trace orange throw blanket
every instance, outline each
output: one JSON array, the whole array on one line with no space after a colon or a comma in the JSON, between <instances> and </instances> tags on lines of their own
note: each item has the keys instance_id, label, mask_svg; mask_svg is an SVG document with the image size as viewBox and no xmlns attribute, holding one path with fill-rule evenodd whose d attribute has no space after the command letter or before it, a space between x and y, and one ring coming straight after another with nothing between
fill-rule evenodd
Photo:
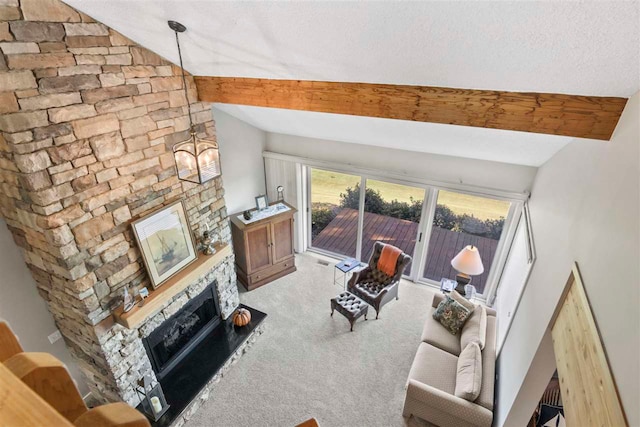
<instances>
[{"instance_id":1,"label":"orange throw blanket","mask_svg":"<svg viewBox=\"0 0 640 427\"><path fill-rule=\"evenodd\" d=\"M383 272L389 276L393 276L396 272L396 266L398 258L402 252L399 248L391 245L385 245L381 251L381 255L378 261L377 266L379 270Z\"/></svg>"}]
</instances>

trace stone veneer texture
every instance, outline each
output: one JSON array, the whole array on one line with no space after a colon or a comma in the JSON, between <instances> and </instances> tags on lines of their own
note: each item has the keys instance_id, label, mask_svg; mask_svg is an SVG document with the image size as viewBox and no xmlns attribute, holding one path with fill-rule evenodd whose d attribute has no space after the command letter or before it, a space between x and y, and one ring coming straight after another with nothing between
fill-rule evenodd
<instances>
[{"instance_id":1,"label":"stone veneer texture","mask_svg":"<svg viewBox=\"0 0 640 427\"><path fill-rule=\"evenodd\" d=\"M183 305L214 276L219 281L218 291L223 317L228 317L239 302L232 255L215 270L193 284L138 330L129 330L111 322L112 300L120 296L125 285L146 286L150 283L130 228L131 221L177 199L184 200L193 231L197 236L205 223L213 227L221 241L231 244L221 178L200 186L178 181L171 146L188 135L189 119L178 68L102 24L56 0L7 0L0 2L0 204L0 211L22 252L40 292L88 382L94 397L101 401L125 400L134 406L138 401L132 386L143 373L151 369L140 338ZM199 134L215 136L215 125L208 104L192 103L193 119ZM190 100L198 99L192 78L187 78Z\"/></svg>"}]
</instances>

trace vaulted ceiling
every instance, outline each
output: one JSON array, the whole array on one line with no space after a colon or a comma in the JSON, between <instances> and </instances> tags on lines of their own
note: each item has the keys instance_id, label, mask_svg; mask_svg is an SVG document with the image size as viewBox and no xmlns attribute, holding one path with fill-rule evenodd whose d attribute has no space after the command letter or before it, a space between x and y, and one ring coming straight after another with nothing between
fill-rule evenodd
<instances>
[{"instance_id":1,"label":"vaulted ceiling","mask_svg":"<svg viewBox=\"0 0 640 427\"><path fill-rule=\"evenodd\" d=\"M330 2L318 1L293 2L173 0L65 0L70 4L174 62L178 60L173 33L165 24L170 18L181 22L189 28L181 37L185 68L194 75L417 85L505 91L540 92L593 96L628 97L640 89L640 58L639 1L579 2L547 1L522 2L518 1L375 2L361 1ZM479 133L473 128L458 129L442 124L447 129L435 131L433 126L424 126L426 151L436 136L441 144L461 139L473 144ZM294 134L301 128L315 128L318 121L345 122L343 118L312 118L308 114L296 114L296 124L279 126L280 131ZM496 139L495 150L507 139L537 140L528 134L490 129L481 132L484 140ZM416 137L415 124L406 122L406 132L396 125L398 147L406 149ZM543 135L545 144L559 149L573 138ZM544 160L531 158L528 164L538 164ZM239 114L240 108L229 108L230 112ZM279 109L261 115L274 114Z\"/></svg>"}]
</instances>

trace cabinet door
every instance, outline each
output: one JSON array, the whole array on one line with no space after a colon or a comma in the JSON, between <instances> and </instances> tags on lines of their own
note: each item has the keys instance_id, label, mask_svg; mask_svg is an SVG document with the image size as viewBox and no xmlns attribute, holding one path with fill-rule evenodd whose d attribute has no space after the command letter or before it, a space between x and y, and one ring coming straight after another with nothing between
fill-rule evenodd
<instances>
[{"instance_id":1,"label":"cabinet door","mask_svg":"<svg viewBox=\"0 0 640 427\"><path fill-rule=\"evenodd\" d=\"M247 256L248 274L251 274L261 269L268 267L272 264L271 244L270 233L270 224L265 225L250 229L245 232L246 238Z\"/></svg>"},{"instance_id":2,"label":"cabinet door","mask_svg":"<svg viewBox=\"0 0 640 427\"><path fill-rule=\"evenodd\" d=\"M271 227L272 233L272 245L273 263L275 264L294 255L293 244L293 221L290 217L272 223Z\"/></svg>"}]
</instances>

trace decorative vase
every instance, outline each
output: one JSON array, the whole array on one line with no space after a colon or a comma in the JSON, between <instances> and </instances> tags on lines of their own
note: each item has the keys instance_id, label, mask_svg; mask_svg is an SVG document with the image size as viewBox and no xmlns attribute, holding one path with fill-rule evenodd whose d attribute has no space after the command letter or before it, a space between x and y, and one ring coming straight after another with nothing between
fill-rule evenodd
<instances>
[{"instance_id":1,"label":"decorative vase","mask_svg":"<svg viewBox=\"0 0 640 427\"><path fill-rule=\"evenodd\" d=\"M245 220L250 220L252 218L252 214L250 210L246 210L243 212L243 216Z\"/></svg>"},{"instance_id":2,"label":"decorative vase","mask_svg":"<svg viewBox=\"0 0 640 427\"><path fill-rule=\"evenodd\" d=\"M243 308L239 308L233 315L232 320L235 326L241 327L245 326L250 322L251 318L251 313L247 310Z\"/></svg>"}]
</instances>

